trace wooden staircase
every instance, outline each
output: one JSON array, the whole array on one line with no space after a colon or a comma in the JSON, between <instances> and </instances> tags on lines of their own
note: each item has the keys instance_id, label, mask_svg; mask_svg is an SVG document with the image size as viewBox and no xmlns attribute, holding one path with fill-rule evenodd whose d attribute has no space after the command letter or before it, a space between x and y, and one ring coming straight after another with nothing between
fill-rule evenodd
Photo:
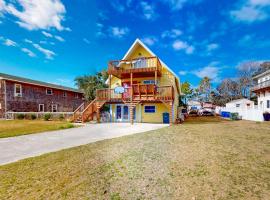
<instances>
[{"instance_id":1,"label":"wooden staircase","mask_svg":"<svg viewBox=\"0 0 270 200\"><path fill-rule=\"evenodd\" d=\"M74 111L73 120L74 122L79 123L84 123L88 121L93 121L94 119L95 114L96 116L96 118L99 123L100 115L100 110L105 103L107 102L105 101L97 101L95 98L93 101L86 105L85 103L81 105Z\"/></svg>"}]
</instances>

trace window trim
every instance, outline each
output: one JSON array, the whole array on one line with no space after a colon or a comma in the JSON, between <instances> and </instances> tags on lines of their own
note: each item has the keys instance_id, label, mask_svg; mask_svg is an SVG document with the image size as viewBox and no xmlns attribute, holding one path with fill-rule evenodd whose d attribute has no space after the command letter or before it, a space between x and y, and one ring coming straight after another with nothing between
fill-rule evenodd
<instances>
[{"instance_id":1,"label":"window trim","mask_svg":"<svg viewBox=\"0 0 270 200\"><path fill-rule=\"evenodd\" d=\"M14 86L14 96L17 97L22 97L22 85L17 83L15 83ZM16 86L20 86L20 93L17 93L16 90Z\"/></svg>"},{"instance_id":2,"label":"window trim","mask_svg":"<svg viewBox=\"0 0 270 200\"><path fill-rule=\"evenodd\" d=\"M79 94L77 93L75 93L75 98L78 99L79 99Z\"/></svg>"},{"instance_id":3,"label":"window trim","mask_svg":"<svg viewBox=\"0 0 270 200\"><path fill-rule=\"evenodd\" d=\"M39 112L45 112L45 105L43 104L39 104L38 111L39 109ZM42 105L43 106L43 110L41 111L40 106Z\"/></svg>"},{"instance_id":4,"label":"window trim","mask_svg":"<svg viewBox=\"0 0 270 200\"><path fill-rule=\"evenodd\" d=\"M46 95L53 95L53 89L47 88L46 89ZM51 90L51 94L48 94L48 90Z\"/></svg>"},{"instance_id":5,"label":"window trim","mask_svg":"<svg viewBox=\"0 0 270 200\"><path fill-rule=\"evenodd\" d=\"M149 113L147 114L151 113L149 114L156 113L156 105L145 105L144 108L144 113ZM154 112L146 112L146 107L154 107Z\"/></svg>"}]
</instances>

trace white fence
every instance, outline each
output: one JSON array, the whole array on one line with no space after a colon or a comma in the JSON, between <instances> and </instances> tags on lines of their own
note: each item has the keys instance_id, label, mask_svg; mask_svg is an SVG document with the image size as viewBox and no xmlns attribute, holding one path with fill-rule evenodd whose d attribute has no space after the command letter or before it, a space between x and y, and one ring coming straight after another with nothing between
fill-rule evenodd
<instances>
[{"instance_id":1,"label":"white fence","mask_svg":"<svg viewBox=\"0 0 270 200\"><path fill-rule=\"evenodd\" d=\"M245 109L239 108L232 108L220 107L216 109L216 113L220 114L223 111L233 113L238 113L241 118L245 120L258 121L264 121L263 112L262 110L255 108L243 108Z\"/></svg>"}]
</instances>

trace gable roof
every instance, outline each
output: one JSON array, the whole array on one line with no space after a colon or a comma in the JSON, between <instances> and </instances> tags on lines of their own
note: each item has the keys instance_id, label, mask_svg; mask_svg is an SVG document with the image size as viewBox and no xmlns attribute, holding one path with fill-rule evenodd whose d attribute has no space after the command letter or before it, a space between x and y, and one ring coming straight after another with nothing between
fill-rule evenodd
<instances>
[{"instance_id":1,"label":"gable roof","mask_svg":"<svg viewBox=\"0 0 270 200\"><path fill-rule=\"evenodd\" d=\"M148 51L151 55L151 56L155 57L159 57L149 49L141 40L137 38L131 46L127 52L122 59L123 60L125 60L132 52L135 48L135 47L138 43L140 45ZM176 77L180 85L180 80L178 76L172 71L174 70L172 70L159 58L160 61L162 65Z\"/></svg>"},{"instance_id":2,"label":"gable roof","mask_svg":"<svg viewBox=\"0 0 270 200\"><path fill-rule=\"evenodd\" d=\"M151 55L151 56L155 57L159 57L149 49L141 40L137 38L133 43L122 59L122 60L126 60L127 57L131 54L134 49L135 49L136 45L140 45L148 51ZM178 82L178 86L177 91L178 89L179 93L181 93L180 82L180 78L174 73L172 69L171 69L159 58L160 61L162 65L163 66L170 72L173 74ZM107 79L106 82L107 84L109 81L109 79Z\"/></svg>"},{"instance_id":3,"label":"gable roof","mask_svg":"<svg viewBox=\"0 0 270 200\"><path fill-rule=\"evenodd\" d=\"M2 73L0 73L0 79L14 81L22 83L25 83L35 85L51 88L62 90L75 92L78 93L84 93L81 90L69 87L59 85L55 84L48 83L40 81L30 79L16 76L11 75Z\"/></svg>"}]
</instances>

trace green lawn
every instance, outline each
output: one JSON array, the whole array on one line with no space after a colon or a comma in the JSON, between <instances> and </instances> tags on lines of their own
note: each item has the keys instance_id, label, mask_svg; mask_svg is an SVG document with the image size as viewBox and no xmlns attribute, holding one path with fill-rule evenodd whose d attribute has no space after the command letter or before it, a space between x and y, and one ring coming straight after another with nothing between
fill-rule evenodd
<instances>
[{"instance_id":1,"label":"green lawn","mask_svg":"<svg viewBox=\"0 0 270 200\"><path fill-rule=\"evenodd\" d=\"M186 200L209 199L269 199L270 193L270 124L241 121L224 121L212 117L189 119L186 123L144 133L98 142L37 157L24 160L11 164L0 166L0 199L182 199Z\"/></svg>"},{"instance_id":2,"label":"green lawn","mask_svg":"<svg viewBox=\"0 0 270 200\"><path fill-rule=\"evenodd\" d=\"M10 137L22 135L30 134L47 131L70 128L74 127L74 125L70 123L62 121L51 121L31 120L0 120L0 138Z\"/></svg>"}]
</instances>

